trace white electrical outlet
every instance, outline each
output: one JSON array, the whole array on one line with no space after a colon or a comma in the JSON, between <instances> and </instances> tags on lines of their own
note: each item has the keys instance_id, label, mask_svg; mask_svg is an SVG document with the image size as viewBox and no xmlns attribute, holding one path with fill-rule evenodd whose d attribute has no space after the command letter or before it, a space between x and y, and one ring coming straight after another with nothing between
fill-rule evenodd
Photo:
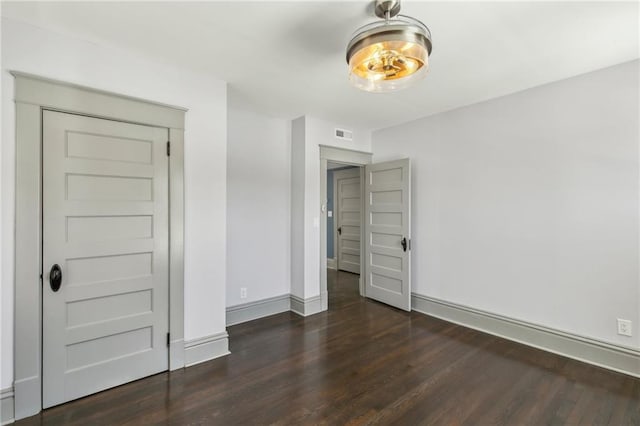
<instances>
[{"instance_id":1,"label":"white electrical outlet","mask_svg":"<svg viewBox=\"0 0 640 426\"><path fill-rule=\"evenodd\" d=\"M630 320L618 319L617 320L618 334L620 335L632 337L632 323Z\"/></svg>"},{"instance_id":2,"label":"white electrical outlet","mask_svg":"<svg viewBox=\"0 0 640 426\"><path fill-rule=\"evenodd\" d=\"M247 288L244 288L244 287L240 289L240 297L241 299L245 299L247 296Z\"/></svg>"}]
</instances>

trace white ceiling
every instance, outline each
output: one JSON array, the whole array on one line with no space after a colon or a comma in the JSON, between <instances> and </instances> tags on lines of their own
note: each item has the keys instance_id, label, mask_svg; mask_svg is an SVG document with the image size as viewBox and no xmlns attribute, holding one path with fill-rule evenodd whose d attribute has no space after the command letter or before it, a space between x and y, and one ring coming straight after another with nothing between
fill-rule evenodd
<instances>
[{"instance_id":1,"label":"white ceiling","mask_svg":"<svg viewBox=\"0 0 640 426\"><path fill-rule=\"evenodd\" d=\"M392 94L372 94L358 91L348 84L345 48L353 30L373 20L370 1L349 2L171 2L102 3L84 2L1 3L3 16L84 38L94 42L138 52L156 60L179 63L186 67L210 74L228 82L234 95L252 104L254 108L274 116L292 118L305 113L351 125L381 128L638 58L638 2L436 2L404 1L402 13L422 20L432 30L434 47L431 59L431 69L425 80L405 91Z\"/></svg>"}]
</instances>

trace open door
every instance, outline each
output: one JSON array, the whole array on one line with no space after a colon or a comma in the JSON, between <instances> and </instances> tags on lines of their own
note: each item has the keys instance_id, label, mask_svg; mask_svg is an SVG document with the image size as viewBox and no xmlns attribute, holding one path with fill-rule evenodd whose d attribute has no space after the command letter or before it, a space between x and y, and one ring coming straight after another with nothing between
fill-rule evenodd
<instances>
[{"instance_id":1,"label":"open door","mask_svg":"<svg viewBox=\"0 0 640 426\"><path fill-rule=\"evenodd\" d=\"M410 252L410 207L411 175L409 158L395 161L365 165L365 254L364 258L366 275L366 296L376 300L407 311L411 311Z\"/></svg>"}]
</instances>

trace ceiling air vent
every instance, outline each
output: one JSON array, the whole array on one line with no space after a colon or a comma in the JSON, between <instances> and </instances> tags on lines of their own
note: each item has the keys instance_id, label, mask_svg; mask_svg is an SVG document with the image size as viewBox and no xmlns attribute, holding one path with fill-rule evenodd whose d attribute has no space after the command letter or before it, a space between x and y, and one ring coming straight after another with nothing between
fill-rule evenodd
<instances>
[{"instance_id":1,"label":"ceiling air vent","mask_svg":"<svg viewBox=\"0 0 640 426\"><path fill-rule=\"evenodd\" d=\"M338 139L346 140L351 141L353 140L353 136L352 131L341 129L336 128L335 131L335 137Z\"/></svg>"}]
</instances>

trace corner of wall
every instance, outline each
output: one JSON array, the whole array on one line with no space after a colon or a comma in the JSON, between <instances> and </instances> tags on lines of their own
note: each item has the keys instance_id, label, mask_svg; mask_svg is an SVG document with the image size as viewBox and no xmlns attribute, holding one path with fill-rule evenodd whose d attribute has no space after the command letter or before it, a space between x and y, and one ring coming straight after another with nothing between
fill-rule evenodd
<instances>
[{"instance_id":1,"label":"corner of wall","mask_svg":"<svg viewBox=\"0 0 640 426\"><path fill-rule=\"evenodd\" d=\"M291 150L291 166L290 171L291 175L290 214L291 231L290 240L291 241L290 248L291 253L290 260L290 282L291 294L301 297L304 297L304 249L305 251L304 220L305 164L306 116L301 116L291 121L291 138L290 142Z\"/></svg>"}]
</instances>

